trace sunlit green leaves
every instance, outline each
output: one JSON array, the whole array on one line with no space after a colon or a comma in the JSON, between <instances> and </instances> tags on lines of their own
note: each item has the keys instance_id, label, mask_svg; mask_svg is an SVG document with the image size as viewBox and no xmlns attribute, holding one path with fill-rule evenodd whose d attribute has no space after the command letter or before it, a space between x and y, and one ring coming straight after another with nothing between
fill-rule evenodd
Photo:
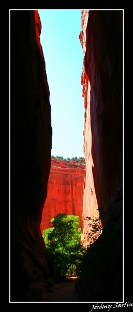
<instances>
[{"instance_id":1,"label":"sunlit green leaves","mask_svg":"<svg viewBox=\"0 0 133 312\"><path fill-rule=\"evenodd\" d=\"M53 218L51 220L53 227L47 229L43 231L42 235L44 239L46 246L46 248L47 256L52 267L54 272L54 276L56 277L56 275L61 276L65 276L68 269L73 267L76 268L76 263L80 262L79 261L78 259L81 254L81 247L80 243L81 235L81 228L78 228L80 220L79 216L69 215L65 213L61 214L59 214Z\"/></svg>"}]
</instances>

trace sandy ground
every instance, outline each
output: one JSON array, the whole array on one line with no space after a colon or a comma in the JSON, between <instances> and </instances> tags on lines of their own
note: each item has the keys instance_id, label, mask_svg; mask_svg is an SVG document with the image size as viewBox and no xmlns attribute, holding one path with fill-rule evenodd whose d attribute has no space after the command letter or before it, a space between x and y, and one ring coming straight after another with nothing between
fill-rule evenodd
<instances>
[{"instance_id":1,"label":"sandy ground","mask_svg":"<svg viewBox=\"0 0 133 312\"><path fill-rule=\"evenodd\" d=\"M78 294L76 291L75 286L75 280L70 280L57 284L53 287L53 291L47 294L47 300L45 297L44 301L47 302L52 303L56 302L61 303L66 302L64 303L75 302L80 302Z\"/></svg>"}]
</instances>

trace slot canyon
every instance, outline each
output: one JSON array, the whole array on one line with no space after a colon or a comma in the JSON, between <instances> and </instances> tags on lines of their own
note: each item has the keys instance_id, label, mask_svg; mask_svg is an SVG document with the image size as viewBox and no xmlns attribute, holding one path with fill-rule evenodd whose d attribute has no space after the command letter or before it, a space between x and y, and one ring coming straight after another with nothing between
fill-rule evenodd
<instances>
[{"instance_id":1,"label":"slot canyon","mask_svg":"<svg viewBox=\"0 0 133 312\"><path fill-rule=\"evenodd\" d=\"M110 259L105 269L101 268L98 272L81 277L75 283L75 288L79 298L79 302L123 302L123 10L81 10L81 30L79 38L83 52L83 68L81 68L81 80L84 111L84 149L85 165L73 166L51 159L52 139L50 89L45 65L47 61L40 42L40 35L42 26L38 10L10 10L10 83L11 97L10 102L11 110L11 189L10 212L10 298L11 302L47 302L47 296L51 290L46 280L50 275L50 269L46 255L46 249L41 231L50 226L50 219L60 212L64 212L80 216L83 242L87 243L88 231L88 221L85 217L100 217L104 229L101 235L93 245L98 245L106 236L108 226L113 223L118 229L117 236L110 251L110 240L103 246L102 253L97 255L100 264L101 259L106 262L106 253L110 252ZM99 208L102 208L107 215L106 220Z\"/></svg>"}]
</instances>

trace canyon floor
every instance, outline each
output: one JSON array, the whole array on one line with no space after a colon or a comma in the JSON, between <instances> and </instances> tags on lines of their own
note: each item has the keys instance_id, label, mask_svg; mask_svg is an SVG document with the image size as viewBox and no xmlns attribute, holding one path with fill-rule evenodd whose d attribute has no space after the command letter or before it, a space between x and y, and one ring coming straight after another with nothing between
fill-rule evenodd
<instances>
[{"instance_id":1,"label":"canyon floor","mask_svg":"<svg viewBox=\"0 0 133 312\"><path fill-rule=\"evenodd\" d=\"M67 281L57 284L56 285L52 287L52 292L51 292L47 294L47 299L45 296L44 300L50 303L50 302L52 303L56 302L60 303L67 302L80 302L78 294L76 291L75 286L75 280L67 280Z\"/></svg>"}]
</instances>

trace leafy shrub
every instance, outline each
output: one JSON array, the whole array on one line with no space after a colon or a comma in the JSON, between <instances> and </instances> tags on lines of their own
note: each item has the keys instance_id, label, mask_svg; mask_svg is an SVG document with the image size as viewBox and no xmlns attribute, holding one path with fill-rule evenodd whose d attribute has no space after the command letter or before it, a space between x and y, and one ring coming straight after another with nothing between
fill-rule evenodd
<instances>
[{"instance_id":1,"label":"leafy shrub","mask_svg":"<svg viewBox=\"0 0 133 312\"><path fill-rule=\"evenodd\" d=\"M51 158L53 161L55 159L61 161L65 161L69 162L67 161L71 162L69 161L74 162L78 164L85 164L85 158L83 157L76 157L76 156L71 158L67 157L67 158L62 157L64 156L59 156L57 155L56 157L52 155Z\"/></svg>"},{"instance_id":2,"label":"leafy shrub","mask_svg":"<svg viewBox=\"0 0 133 312\"><path fill-rule=\"evenodd\" d=\"M46 253L54 280L65 279L67 275L76 275L78 271L78 267L80 263L82 254L82 248L80 243L81 237L81 228L78 227L80 220L79 216L70 215L64 214L59 214L52 219L51 220L53 227L47 229L43 231L42 235L44 239L46 247Z\"/></svg>"},{"instance_id":3,"label":"leafy shrub","mask_svg":"<svg viewBox=\"0 0 133 312\"><path fill-rule=\"evenodd\" d=\"M46 281L49 286L54 286L55 284L55 283L52 278L47 278L47 280Z\"/></svg>"}]
</instances>

